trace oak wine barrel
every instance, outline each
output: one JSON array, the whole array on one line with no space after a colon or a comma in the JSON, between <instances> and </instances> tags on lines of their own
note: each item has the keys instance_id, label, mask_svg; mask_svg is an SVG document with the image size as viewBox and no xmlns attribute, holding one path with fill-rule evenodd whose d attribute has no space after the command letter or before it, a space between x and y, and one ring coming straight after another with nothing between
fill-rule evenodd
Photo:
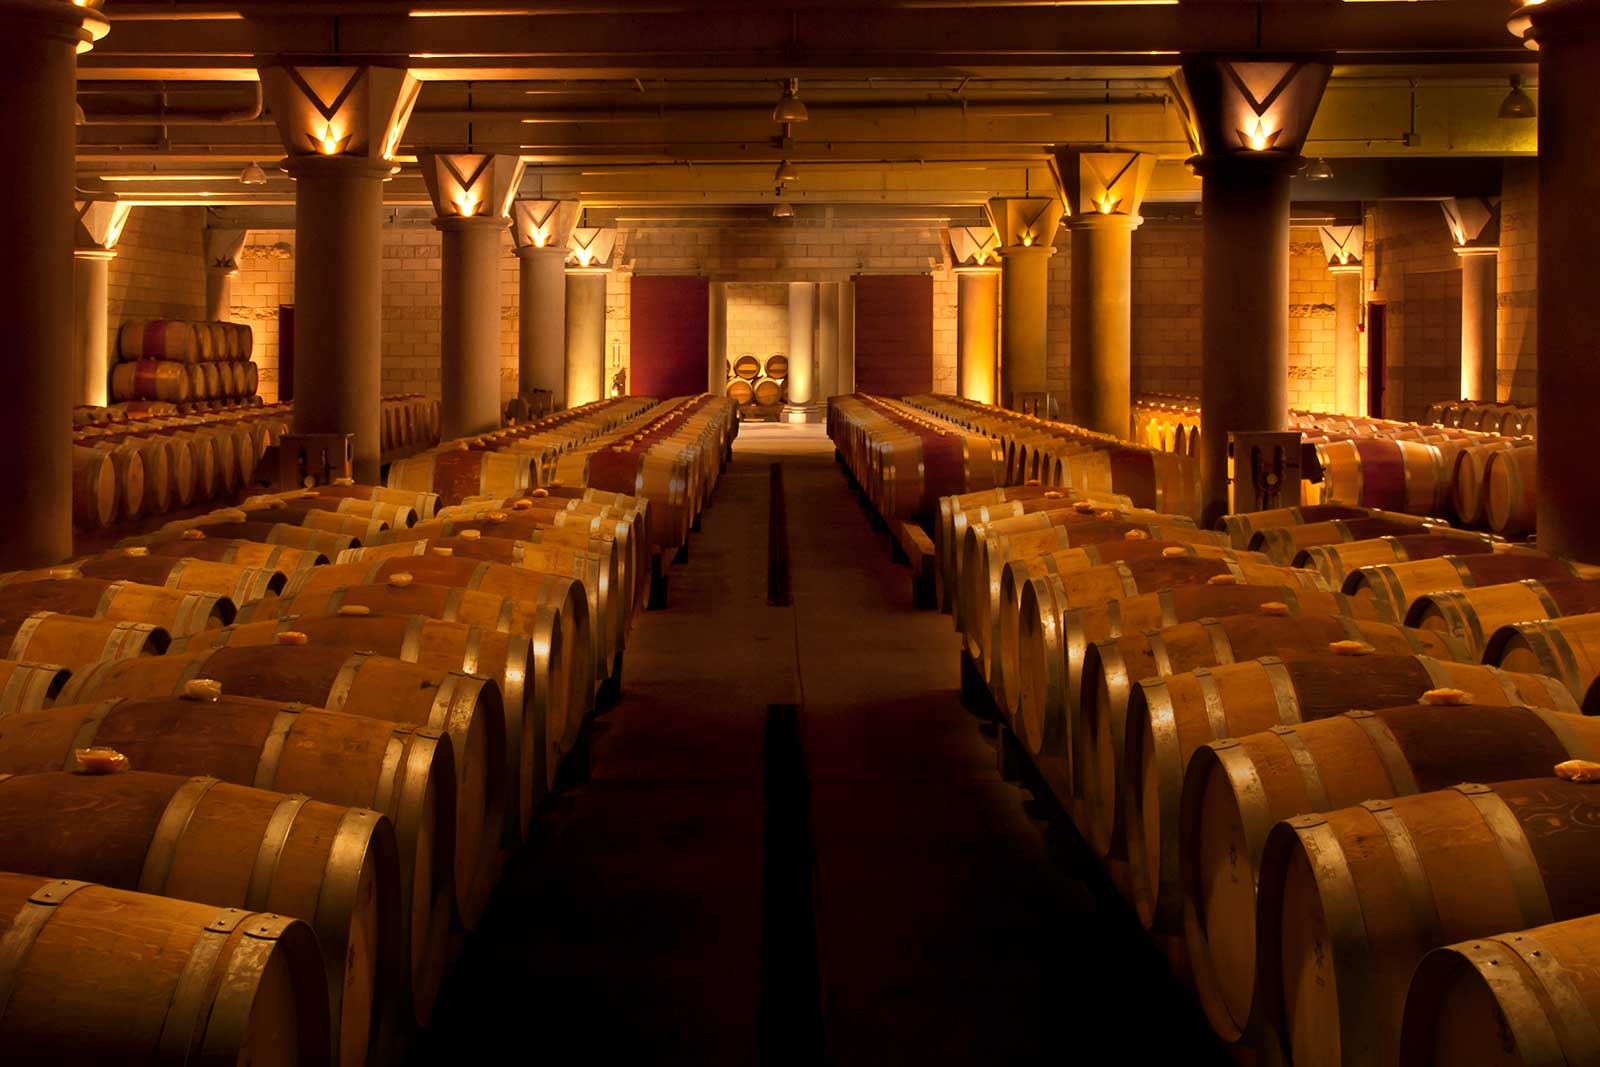
<instances>
[{"instance_id":1,"label":"oak wine barrel","mask_svg":"<svg viewBox=\"0 0 1600 1067\"><path fill-rule=\"evenodd\" d=\"M1387 536L1411 535L1429 532L1432 528L1424 518L1385 515L1345 519L1322 520L1308 524L1268 528L1252 535L1248 547L1252 550L1264 552L1276 561L1288 564L1302 551L1320 545L1361 541Z\"/></svg>"},{"instance_id":2,"label":"oak wine barrel","mask_svg":"<svg viewBox=\"0 0 1600 1067\"><path fill-rule=\"evenodd\" d=\"M1525 535L1534 532L1537 516L1537 495L1536 448L1518 448L1492 453L1487 461L1485 512L1489 528L1498 534L1509 537Z\"/></svg>"},{"instance_id":3,"label":"oak wine barrel","mask_svg":"<svg viewBox=\"0 0 1600 1067\"><path fill-rule=\"evenodd\" d=\"M1413 601L1407 615L1407 625L1451 633L1467 642L1476 656L1482 654L1491 636L1502 628L1520 623L1600 612L1600 581L1578 578L1529 580L1427 594Z\"/></svg>"},{"instance_id":4,"label":"oak wine barrel","mask_svg":"<svg viewBox=\"0 0 1600 1067\"><path fill-rule=\"evenodd\" d=\"M1497 664L1508 670L1541 672L1561 680L1587 715L1600 714L1600 687L1594 684L1600 676L1600 614L1588 613L1521 623L1502 628L1490 636L1483 651L1484 662Z\"/></svg>"},{"instance_id":5,"label":"oak wine barrel","mask_svg":"<svg viewBox=\"0 0 1600 1067\"><path fill-rule=\"evenodd\" d=\"M1348 575L1361 567L1434 558L1446 555L1486 554L1495 550L1495 541L1485 534L1432 527L1427 533L1384 536L1366 540L1320 545L1302 549L1294 555L1291 566L1313 568L1327 580L1332 588L1341 588Z\"/></svg>"},{"instance_id":6,"label":"oak wine barrel","mask_svg":"<svg viewBox=\"0 0 1600 1067\"><path fill-rule=\"evenodd\" d=\"M1227 514L1217 520L1216 529L1225 533L1235 548L1248 548L1256 533L1268 529L1304 525L1331 520L1341 520L1368 517L1374 514L1373 509L1341 504L1318 504Z\"/></svg>"},{"instance_id":7,"label":"oak wine barrel","mask_svg":"<svg viewBox=\"0 0 1600 1067\"><path fill-rule=\"evenodd\" d=\"M752 381L761 375L762 364L758 357L750 353L740 354L733 364L733 374L736 378L748 381Z\"/></svg>"},{"instance_id":8,"label":"oak wine barrel","mask_svg":"<svg viewBox=\"0 0 1600 1067\"><path fill-rule=\"evenodd\" d=\"M9 641L8 660L53 663L76 669L104 660L166 653L170 643L170 634L162 627L145 623L83 617L41 610L14 624L8 620L0 623L0 641Z\"/></svg>"},{"instance_id":9,"label":"oak wine barrel","mask_svg":"<svg viewBox=\"0 0 1600 1067\"><path fill-rule=\"evenodd\" d=\"M175 590L212 593L227 597L237 606L280 593L289 578L284 572L265 568L254 568L200 559L151 554L137 547L86 559L74 565L80 576L111 580L128 580Z\"/></svg>"},{"instance_id":10,"label":"oak wine barrel","mask_svg":"<svg viewBox=\"0 0 1600 1067\"><path fill-rule=\"evenodd\" d=\"M117 518L118 491L115 467L109 454L97 449L74 446L72 452L72 513L74 522L79 528L92 531L110 526Z\"/></svg>"},{"instance_id":11,"label":"oak wine barrel","mask_svg":"<svg viewBox=\"0 0 1600 1067\"><path fill-rule=\"evenodd\" d=\"M1429 593L1489 586L1530 579L1564 579L1576 577L1600 577L1600 568L1564 561L1529 550L1513 548L1488 554L1437 557L1432 559L1360 568L1346 578L1341 591L1360 599L1373 599L1385 605L1385 609L1404 619L1417 599Z\"/></svg>"},{"instance_id":12,"label":"oak wine barrel","mask_svg":"<svg viewBox=\"0 0 1600 1067\"><path fill-rule=\"evenodd\" d=\"M83 577L67 576L0 583L0 618L19 618L43 611L57 611L65 614L120 621L146 622L162 626L174 636L233 622L237 608L227 596L198 592L187 592L122 580L114 581Z\"/></svg>"},{"instance_id":13,"label":"oak wine barrel","mask_svg":"<svg viewBox=\"0 0 1600 1067\"><path fill-rule=\"evenodd\" d=\"M50 704L66 684L71 672L58 664L26 662L7 659L0 661L0 715L36 710Z\"/></svg>"},{"instance_id":14,"label":"oak wine barrel","mask_svg":"<svg viewBox=\"0 0 1600 1067\"><path fill-rule=\"evenodd\" d=\"M175 320L136 320L123 323L118 332L118 353L122 360L152 359L177 361L187 363L195 361L199 356L197 336L192 323Z\"/></svg>"}]
</instances>

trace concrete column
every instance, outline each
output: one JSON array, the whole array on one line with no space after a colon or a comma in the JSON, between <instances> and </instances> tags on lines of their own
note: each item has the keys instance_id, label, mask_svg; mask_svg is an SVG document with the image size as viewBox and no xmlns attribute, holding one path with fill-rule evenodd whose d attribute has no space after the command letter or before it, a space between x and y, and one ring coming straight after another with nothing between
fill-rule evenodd
<instances>
[{"instance_id":1,"label":"concrete column","mask_svg":"<svg viewBox=\"0 0 1600 1067\"><path fill-rule=\"evenodd\" d=\"M231 314L231 296L233 279L238 272L238 267L228 269L208 266L206 272L206 320L211 321L227 321Z\"/></svg>"},{"instance_id":2,"label":"concrete column","mask_svg":"<svg viewBox=\"0 0 1600 1067\"><path fill-rule=\"evenodd\" d=\"M103 33L104 20L94 11L63 2L0 5L0 85L8 104L0 110L0 140L9 154L4 196L0 196L0 262L4 262L9 282L0 286L0 321L5 327L5 344L0 347L0 454L8 459L0 469L0 495L10 511L0 543L0 570L43 565L62 560L72 553L72 374L62 372L62 355L73 350L73 321L67 310L73 305L75 52L79 44ZM86 18L99 28L93 35L84 27Z\"/></svg>"},{"instance_id":3,"label":"concrete column","mask_svg":"<svg viewBox=\"0 0 1600 1067\"><path fill-rule=\"evenodd\" d=\"M837 380L837 391L843 395L855 392L855 282L851 279L839 283L839 305L838 322L839 326Z\"/></svg>"},{"instance_id":4,"label":"concrete column","mask_svg":"<svg viewBox=\"0 0 1600 1067\"><path fill-rule=\"evenodd\" d=\"M781 413L786 421L795 422L813 421L819 409L816 391L815 343L817 302L817 284L809 282L790 282L788 288L788 325L789 335L788 402Z\"/></svg>"},{"instance_id":5,"label":"concrete column","mask_svg":"<svg viewBox=\"0 0 1600 1067\"><path fill-rule=\"evenodd\" d=\"M72 387L73 404L106 405L109 401L109 363L108 290L109 265L116 255L115 251L77 248L74 252L74 297Z\"/></svg>"},{"instance_id":6,"label":"concrete column","mask_svg":"<svg viewBox=\"0 0 1600 1067\"><path fill-rule=\"evenodd\" d=\"M501 236L506 227L503 217L453 217L435 219L434 224L441 232L441 426L444 439L483 433L500 426L500 294L499 259Z\"/></svg>"},{"instance_id":7,"label":"concrete column","mask_svg":"<svg viewBox=\"0 0 1600 1067\"><path fill-rule=\"evenodd\" d=\"M1462 288L1461 299L1461 397L1465 399L1494 403L1497 399L1497 247L1470 246L1455 249L1461 261Z\"/></svg>"},{"instance_id":8,"label":"concrete column","mask_svg":"<svg viewBox=\"0 0 1600 1067\"><path fill-rule=\"evenodd\" d=\"M1600 360L1595 359L1595 338L1600 335L1600 304L1595 299L1592 265L1600 240L1600 212L1594 208L1595 176L1600 173L1600 94L1594 90L1595 71L1600 70L1600 0L1555 0L1518 9L1511 24L1514 31L1526 29L1539 46L1538 142L1539 158L1537 335L1538 477L1538 545L1546 551L1591 563L1600 563L1600 509L1595 508L1593 486L1594 418L1587 399L1600 394Z\"/></svg>"},{"instance_id":9,"label":"concrete column","mask_svg":"<svg viewBox=\"0 0 1600 1067\"><path fill-rule=\"evenodd\" d=\"M818 289L818 308L816 350L818 369L816 399L821 403L840 392L838 387L839 295L839 282L821 283Z\"/></svg>"},{"instance_id":10,"label":"concrete column","mask_svg":"<svg viewBox=\"0 0 1600 1067\"><path fill-rule=\"evenodd\" d=\"M707 391L716 396L725 396L728 376L727 361L727 282L709 281L708 286L708 318Z\"/></svg>"},{"instance_id":11,"label":"concrete column","mask_svg":"<svg viewBox=\"0 0 1600 1067\"><path fill-rule=\"evenodd\" d=\"M1014 407L1018 393L1046 393L1048 289L1048 261L1054 250L1048 246L1030 246L1014 245L1001 249L1002 324L1001 329L1001 400L1006 407Z\"/></svg>"},{"instance_id":12,"label":"concrete column","mask_svg":"<svg viewBox=\"0 0 1600 1067\"><path fill-rule=\"evenodd\" d=\"M549 390L552 395L552 411L565 407L566 269L566 248L525 245L515 250L519 261L519 323L518 390L525 392L534 389Z\"/></svg>"},{"instance_id":13,"label":"concrete column","mask_svg":"<svg viewBox=\"0 0 1600 1067\"><path fill-rule=\"evenodd\" d=\"M1201 522L1208 527L1229 509L1228 454L1230 432L1283 429L1287 418L1288 330L1290 222L1289 182L1298 159L1220 157L1201 161L1204 244L1202 299L1202 419L1201 452L1204 509Z\"/></svg>"},{"instance_id":14,"label":"concrete column","mask_svg":"<svg viewBox=\"0 0 1600 1067\"><path fill-rule=\"evenodd\" d=\"M1360 413L1360 321L1363 299L1361 265L1330 266L1335 292L1335 343L1334 364L1335 412L1354 416Z\"/></svg>"},{"instance_id":15,"label":"concrete column","mask_svg":"<svg viewBox=\"0 0 1600 1067\"><path fill-rule=\"evenodd\" d=\"M961 397L987 404L996 403L997 371L999 351L999 315L1000 271L994 268L973 267L956 269L958 282L957 303L957 390Z\"/></svg>"},{"instance_id":16,"label":"concrete column","mask_svg":"<svg viewBox=\"0 0 1600 1067\"><path fill-rule=\"evenodd\" d=\"M1125 439L1131 439L1131 235L1143 219L1139 215L1094 213L1075 216L1070 220L1072 267L1071 353L1070 357L1073 422L1085 428Z\"/></svg>"},{"instance_id":17,"label":"concrete column","mask_svg":"<svg viewBox=\"0 0 1600 1067\"><path fill-rule=\"evenodd\" d=\"M381 289L382 182L389 176L389 163L360 157L332 155L290 157L286 168L296 180L296 221L294 359L295 391L293 430L298 433L354 433L354 476L359 483L379 483L382 320Z\"/></svg>"},{"instance_id":18,"label":"concrete column","mask_svg":"<svg viewBox=\"0 0 1600 1067\"><path fill-rule=\"evenodd\" d=\"M607 270L576 269L568 271L566 287L565 384L565 406L570 408L600 400L606 396L606 330Z\"/></svg>"}]
</instances>

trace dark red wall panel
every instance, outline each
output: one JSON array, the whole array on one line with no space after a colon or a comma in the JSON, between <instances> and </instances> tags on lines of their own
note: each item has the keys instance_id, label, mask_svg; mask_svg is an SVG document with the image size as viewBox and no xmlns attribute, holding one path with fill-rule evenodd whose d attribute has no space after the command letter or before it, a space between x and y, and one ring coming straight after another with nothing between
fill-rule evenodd
<instances>
[{"instance_id":1,"label":"dark red wall panel","mask_svg":"<svg viewBox=\"0 0 1600 1067\"><path fill-rule=\"evenodd\" d=\"M933 377L933 278L928 275L863 275L855 277L855 355L856 389L860 392L887 395L903 395L931 392Z\"/></svg>"},{"instance_id":2,"label":"dark red wall panel","mask_svg":"<svg viewBox=\"0 0 1600 1067\"><path fill-rule=\"evenodd\" d=\"M708 280L702 277L634 275L631 285L630 337L631 359L629 394L663 398L704 393L708 383Z\"/></svg>"}]
</instances>

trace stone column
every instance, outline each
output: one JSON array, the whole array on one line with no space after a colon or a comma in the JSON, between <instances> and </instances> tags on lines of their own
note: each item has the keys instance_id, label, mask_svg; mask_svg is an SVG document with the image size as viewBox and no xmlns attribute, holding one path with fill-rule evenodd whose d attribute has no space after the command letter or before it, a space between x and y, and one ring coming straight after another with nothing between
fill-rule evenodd
<instances>
[{"instance_id":1,"label":"stone column","mask_svg":"<svg viewBox=\"0 0 1600 1067\"><path fill-rule=\"evenodd\" d=\"M1287 418L1289 247L1289 182L1300 164L1299 152L1331 70L1327 64L1310 60L1250 61L1211 57L1185 59L1181 77L1202 153L1192 161L1202 180L1204 247L1202 311L1202 523L1208 527L1230 508L1229 433L1282 430Z\"/></svg>"},{"instance_id":2,"label":"stone column","mask_svg":"<svg viewBox=\"0 0 1600 1067\"><path fill-rule=\"evenodd\" d=\"M1595 93L1595 72L1600 69L1600 0L1551 0L1518 8L1510 27L1539 47L1538 141L1539 145L1539 195L1537 323L1538 335L1537 397L1538 415L1538 544L1545 551L1591 563L1600 563L1600 510L1594 506L1593 480L1594 420L1588 399L1600 394L1600 360L1595 359L1595 339L1600 336L1600 303L1596 302L1591 265L1600 242L1600 213L1594 204L1595 176L1600 173L1600 93Z\"/></svg>"},{"instance_id":3,"label":"stone column","mask_svg":"<svg viewBox=\"0 0 1600 1067\"><path fill-rule=\"evenodd\" d=\"M231 282L240 269L237 260L247 235L244 229L208 229L204 231L206 263L206 318L210 321L227 321L231 316Z\"/></svg>"},{"instance_id":4,"label":"stone column","mask_svg":"<svg viewBox=\"0 0 1600 1067\"><path fill-rule=\"evenodd\" d=\"M72 404L105 405L109 402L109 374L110 368L108 311L109 265L116 255L115 251L98 249L75 249L73 280L74 310L73 323Z\"/></svg>"},{"instance_id":5,"label":"stone column","mask_svg":"<svg viewBox=\"0 0 1600 1067\"><path fill-rule=\"evenodd\" d=\"M816 332L817 282L791 282L788 286L788 330L789 334L788 401L782 411L782 417L789 422L815 421L821 409L816 394L815 338Z\"/></svg>"},{"instance_id":6,"label":"stone column","mask_svg":"<svg viewBox=\"0 0 1600 1067\"><path fill-rule=\"evenodd\" d=\"M1132 233L1143 221L1139 211L1157 160L1151 155L1132 152L1062 150L1056 153L1056 172L1071 214L1072 294L1070 367L1073 422L1090 430L1131 439L1131 291Z\"/></svg>"},{"instance_id":7,"label":"stone column","mask_svg":"<svg viewBox=\"0 0 1600 1067\"><path fill-rule=\"evenodd\" d=\"M824 404L828 398L841 392L838 385L839 299L840 282L826 282L819 284L816 346L817 366L816 401Z\"/></svg>"},{"instance_id":8,"label":"stone column","mask_svg":"<svg viewBox=\"0 0 1600 1067\"><path fill-rule=\"evenodd\" d=\"M0 317L6 340L0 351L5 388L0 391L0 455L7 457L0 478L0 495L10 511L0 543L0 570L46 565L72 555L72 433L73 375L63 372L62 361L73 345L73 232L75 52L105 34L106 23L98 11L61 0L23 4L0 4L0 85L4 85L7 106L0 109L0 140L9 155L5 196L0 198L0 255L9 279L0 289Z\"/></svg>"},{"instance_id":9,"label":"stone column","mask_svg":"<svg viewBox=\"0 0 1600 1067\"><path fill-rule=\"evenodd\" d=\"M296 67L268 64L260 72L264 94L288 154L286 169L296 182L296 208L294 368L295 390L293 429L298 434L354 434L354 472L357 482L376 484L380 476L380 418L382 326L381 281L382 184L391 176L391 158L421 85L404 70L390 67Z\"/></svg>"},{"instance_id":10,"label":"stone column","mask_svg":"<svg viewBox=\"0 0 1600 1067\"><path fill-rule=\"evenodd\" d=\"M708 318L707 389L713 396L725 396L728 378L727 355L727 282L713 280L708 283Z\"/></svg>"},{"instance_id":11,"label":"stone column","mask_svg":"<svg viewBox=\"0 0 1600 1067\"><path fill-rule=\"evenodd\" d=\"M566 280L566 322L564 387L566 407L575 407L603 399L606 395L606 311L608 270L604 268L576 268L568 270Z\"/></svg>"},{"instance_id":12,"label":"stone column","mask_svg":"<svg viewBox=\"0 0 1600 1067\"><path fill-rule=\"evenodd\" d=\"M1001 308L1000 403L1014 409L1041 401L1047 393L1048 260L1054 253L1053 243L1064 209L1059 197L993 198L985 205L995 234L1001 265Z\"/></svg>"},{"instance_id":13,"label":"stone column","mask_svg":"<svg viewBox=\"0 0 1600 1067\"><path fill-rule=\"evenodd\" d=\"M1360 225L1341 224L1320 226L1319 234L1328 262L1328 270L1333 279L1335 295L1334 411L1341 414L1359 415L1361 411L1360 378L1360 325L1364 299L1362 257L1364 249L1364 228Z\"/></svg>"},{"instance_id":14,"label":"stone column","mask_svg":"<svg viewBox=\"0 0 1600 1067\"><path fill-rule=\"evenodd\" d=\"M839 283L839 304L838 323L839 327L838 348L837 388L839 393L846 394L855 392L855 284L853 278Z\"/></svg>"},{"instance_id":15,"label":"stone column","mask_svg":"<svg viewBox=\"0 0 1600 1067\"><path fill-rule=\"evenodd\" d=\"M997 373L999 350L999 316L1000 270L995 267L972 266L955 268L958 281L957 304L957 390L960 397L993 405L997 399Z\"/></svg>"},{"instance_id":16,"label":"stone column","mask_svg":"<svg viewBox=\"0 0 1600 1067\"><path fill-rule=\"evenodd\" d=\"M1440 203L1461 261L1461 398L1492 403L1497 400L1497 261L1500 221L1500 207L1498 199L1456 198Z\"/></svg>"},{"instance_id":17,"label":"stone column","mask_svg":"<svg viewBox=\"0 0 1600 1067\"><path fill-rule=\"evenodd\" d=\"M551 392L553 411L564 407L565 394L566 272L567 244L582 206L574 201L516 200L512 208L512 230L519 262L519 312L518 393L528 393L537 388Z\"/></svg>"},{"instance_id":18,"label":"stone column","mask_svg":"<svg viewBox=\"0 0 1600 1067\"><path fill-rule=\"evenodd\" d=\"M438 153L424 150L417 156L436 214L434 226L441 231L441 431L445 440L497 430L501 422L500 349L501 315L500 250L511 202L525 167L518 156Z\"/></svg>"}]
</instances>

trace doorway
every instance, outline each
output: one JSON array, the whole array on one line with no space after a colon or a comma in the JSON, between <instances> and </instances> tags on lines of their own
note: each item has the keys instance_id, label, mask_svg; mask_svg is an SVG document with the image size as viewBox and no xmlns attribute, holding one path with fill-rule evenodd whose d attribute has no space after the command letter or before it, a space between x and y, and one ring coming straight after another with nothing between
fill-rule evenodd
<instances>
[{"instance_id":1,"label":"doorway","mask_svg":"<svg viewBox=\"0 0 1600 1067\"><path fill-rule=\"evenodd\" d=\"M1382 418L1386 416L1384 405L1387 379L1386 304L1379 301L1367 304L1366 318L1368 379L1367 384L1367 413L1369 417Z\"/></svg>"}]
</instances>

